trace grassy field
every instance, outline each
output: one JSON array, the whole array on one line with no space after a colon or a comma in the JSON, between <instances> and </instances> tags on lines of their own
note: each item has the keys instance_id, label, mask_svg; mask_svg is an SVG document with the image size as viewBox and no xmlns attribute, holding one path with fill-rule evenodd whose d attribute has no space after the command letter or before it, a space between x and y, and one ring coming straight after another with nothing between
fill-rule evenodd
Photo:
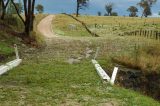
<instances>
[{"instance_id":1,"label":"grassy field","mask_svg":"<svg viewBox=\"0 0 160 106\"><path fill-rule=\"evenodd\" d=\"M97 38L92 37L77 23L73 20L67 17L62 15L58 15L55 22L53 27L56 32L63 37L52 38L50 44L45 48L38 49L32 48L28 49L21 52L23 60L23 63L18 67L14 69L0 77L0 105L5 106L19 106L23 105L34 106L107 106L105 105L114 106L159 106L160 103L149 97L143 95L132 90L125 89L117 85L117 81L115 87L108 84L102 82L96 72L94 67L91 62L94 55L97 47L100 47L100 51L97 59L104 69L110 70L111 72L116 63L112 62L113 57L117 57L122 56L127 54L128 57L137 54L137 49L134 49L136 44L140 45L141 49L143 49L151 43L153 46L153 40L145 39L141 38L117 36L113 34L112 36L108 35ZM75 24L79 26L77 31L72 30L68 30L68 24ZM80 61L69 65L68 60L72 58L76 59L81 57ZM86 58L86 52L88 49L92 51L89 58ZM61 35L68 36L72 37L64 37ZM159 42L155 42L156 46ZM160 52L156 48L156 52ZM143 40L145 42L139 42Z\"/></svg>"},{"instance_id":2,"label":"grassy field","mask_svg":"<svg viewBox=\"0 0 160 106\"><path fill-rule=\"evenodd\" d=\"M159 29L160 27L160 19L158 18L142 18L118 17L111 17L101 16L97 17L93 16L81 16L77 18L84 22L89 28L90 29L94 32L95 32L101 36L107 37L105 36L109 35L113 35L117 34L117 35L123 32L128 31L140 29L145 29L149 30L154 29ZM76 37L81 36L81 37L90 36L81 25L81 24L77 22L71 18L67 16L63 15L58 15L55 21L54 22L54 27L53 27L58 34L60 35ZM76 26L74 30L70 29L70 25L74 25Z\"/></svg>"},{"instance_id":3,"label":"grassy field","mask_svg":"<svg viewBox=\"0 0 160 106\"><path fill-rule=\"evenodd\" d=\"M59 35L64 36L77 36L86 37L81 39L91 39L99 44L103 53L100 56L104 57L109 52L111 52L112 56L108 55L108 57L113 57L114 60L124 65L129 67L136 68L146 71L155 71L160 72L160 51L160 42L152 39L148 39L143 37L125 36L117 36L121 33L127 31L139 29L152 29L156 30L159 29L160 23L160 19L158 18L139 18L119 17L107 17L103 16L99 17L91 16L81 16L77 19L79 19L86 23L89 28L101 36L100 39L99 39L88 37L92 35L90 35L84 30L80 24L71 18L67 16L63 15L58 15L56 19L53 23L53 28ZM71 30L69 28L68 24L72 24L77 26L77 29ZM95 24L97 24L96 28L95 29ZM85 34L85 36L82 35Z\"/></svg>"},{"instance_id":4,"label":"grassy field","mask_svg":"<svg viewBox=\"0 0 160 106\"><path fill-rule=\"evenodd\" d=\"M66 16L64 19L64 15L58 15L58 19L57 17L56 19L53 24L54 24L53 28L58 35L66 36L79 37L77 36L81 37L90 36L89 33L86 32L85 28L82 27L80 23L76 21L71 18ZM77 30L73 30L69 27L73 25L76 25L75 29Z\"/></svg>"},{"instance_id":5,"label":"grassy field","mask_svg":"<svg viewBox=\"0 0 160 106\"><path fill-rule=\"evenodd\" d=\"M75 64L68 64L66 61L71 57L75 57L83 54L88 46L92 49L96 48L87 41L73 40L72 41L68 40L63 40L53 40L52 45L48 46L45 50L41 50L32 52L27 59L25 55L22 55L25 57L22 65L12 70L8 73L0 77L0 105L5 106L13 105L11 106L24 105L35 105L42 106L46 105L57 106L63 105L62 106L68 105L66 106L73 106L77 105L82 106L91 106L95 105L100 106L106 105L125 106L133 106L137 105L142 106L149 106L151 105L156 106L160 105L158 102L148 97L146 97L133 91L124 89L117 86L112 87L108 84L103 84L96 72L92 64L90 59L85 59L85 56L79 63ZM111 67L110 63L104 59L100 59L99 61L103 66L107 65Z\"/></svg>"}]
</instances>

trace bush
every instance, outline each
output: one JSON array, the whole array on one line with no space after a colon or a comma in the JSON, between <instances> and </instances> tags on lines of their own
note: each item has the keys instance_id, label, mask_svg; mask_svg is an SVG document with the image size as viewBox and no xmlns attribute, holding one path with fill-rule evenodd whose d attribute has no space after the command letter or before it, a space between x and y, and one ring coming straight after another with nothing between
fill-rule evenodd
<instances>
[{"instance_id":1,"label":"bush","mask_svg":"<svg viewBox=\"0 0 160 106\"><path fill-rule=\"evenodd\" d=\"M17 15L6 15L5 20L4 19L5 24L9 25L14 27L14 29L19 31L23 31L24 27L23 23L21 21Z\"/></svg>"}]
</instances>

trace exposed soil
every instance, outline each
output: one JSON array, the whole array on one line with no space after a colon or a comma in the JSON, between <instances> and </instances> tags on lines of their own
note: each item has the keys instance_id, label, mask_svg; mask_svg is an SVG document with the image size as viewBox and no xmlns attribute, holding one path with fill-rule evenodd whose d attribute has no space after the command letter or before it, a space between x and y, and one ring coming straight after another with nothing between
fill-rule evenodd
<instances>
[{"instance_id":1,"label":"exposed soil","mask_svg":"<svg viewBox=\"0 0 160 106\"><path fill-rule=\"evenodd\" d=\"M5 55L0 54L0 62L5 62L3 61L7 60L7 58L13 56L14 54L15 53L11 53L13 54Z\"/></svg>"},{"instance_id":2,"label":"exposed soil","mask_svg":"<svg viewBox=\"0 0 160 106\"><path fill-rule=\"evenodd\" d=\"M54 20L55 16L56 15L50 15L48 16L43 19L42 18L42 22L41 20L37 27L39 32L43 35L46 37L44 38L50 38L57 37L55 33L53 32L52 27L52 21Z\"/></svg>"},{"instance_id":3,"label":"exposed soil","mask_svg":"<svg viewBox=\"0 0 160 106\"><path fill-rule=\"evenodd\" d=\"M0 55L0 62L4 61L6 57L2 55Z\"/></svg>"},{"instance_id":4,"label":"exposed soil","mask_svg":"<svg viewBox=\"0 0 160 106\"><path fill-rule=\"evenodd\" d=\"M119 85L128 89L132 89L148 96L150 96L155 99L159 101L160 101L160 73L153 71L144 71L140 69L142 68L126 64L117 60L112 60L117 64L122 64L118 66L120 67L117 77L117 81L118 85Z\"/></svg>"},{"instance_id":5,"label":"exposed soil","mask_svg":"<svg viewBox=\"0 0 160 106\"><path fill-rule=\"evenodd\" d=\"M117 82L119 85L124 87L128 89L132 89L136 91L138 91L143 94L150 96L155 99L159 101L160 101L160 73L154 72L147 72L143 73L141 70L137 70L126 68L120 68L120 69L117 76Z\"/></svg>"}]
</instances>

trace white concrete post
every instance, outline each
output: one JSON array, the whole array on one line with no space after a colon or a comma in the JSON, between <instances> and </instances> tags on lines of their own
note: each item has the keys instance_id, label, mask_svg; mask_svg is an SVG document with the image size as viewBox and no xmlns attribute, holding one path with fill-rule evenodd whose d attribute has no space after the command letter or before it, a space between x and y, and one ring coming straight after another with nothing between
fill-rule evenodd
<instances>
[{"instance_id":1,"label":"white concrete post","mask_svg":"<svg viewBox=\"0 0 160 106\"><path fill-rule=\"evenodd\" d=\"M99 50L100 48L98 46L95 54L94 60L96 60L97 56L98 56Z\"/></svg>"},{"instance_id":2,"label":"white concrete post","mask_svg":"<svg viewBox=\"0 0 160 106\"><path fill-rule=\"evenodd\" d=\"M15 53L16 55L16 59L7 63L4 65L0 66L0 75L4 74L5 73L13 68L18 66L22 61L22 59L19 59L19 56L17 46L18 45L14 44Z\"/></svg>"},{"instance_id":3,"label":"white concrete post","mask_svg":"<svg viewBox=\"0 0 160 106\"><path fill-rule=\"evenodd\" d=\"M114 67L114 68L110 82L113 86L114 84L118 70L118 67Z\"/></svg>"},{"instance_id":4,"label":"white concrete post","mask_svg":"<svg viewBox=\"0 0 160 106\"><path fill-rule=\"evenodd\" d=\"M19 59L19 55L17 46L18 45L14 44L15 53L16 55L16 59Z\"/></svg>"},{"instance_id":5,"label":"white concrete post","mask_svg":"<svg viewBox=\"0 0 160 106\"><path fill-rule=\"evenodd\" d=\"M96 60L92 60L92 62L96 69L98 74L99 74L99 75L103 80L107 80L109 82L110 81L110 77L108 75L102 68L98 63Z\"/></svg>"}]
</instances>

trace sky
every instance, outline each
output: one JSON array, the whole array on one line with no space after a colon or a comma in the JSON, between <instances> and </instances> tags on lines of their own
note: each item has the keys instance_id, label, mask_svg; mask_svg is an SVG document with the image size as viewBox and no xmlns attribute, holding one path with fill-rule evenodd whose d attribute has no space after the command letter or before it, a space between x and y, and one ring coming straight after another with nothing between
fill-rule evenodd
<instances>
[{"instance_id":1,"label":"sky","mask_svg":"<svg viewBox=\"0 0 160 106\"><path fill-rule=\"evenodd\" d=\"M90 0L89 5L89 7L84 10L80 10L80 13L84 14L93 15L97 15L98 10L99 11L103 13L101 14L105 14L105 4L109 3L110 2L114 3L114 7L113 10L114 12L118 12L119 15L123 16L125 15L126 17L129 13L126 11L129 6L136 6L139 8L137 9L139 9L138 15L140 15L142 11L143 10L139 7L137 5L137 3L141 0ZM49 13L56 14L64 12L69 13L75 13L76 7L76 0L36 0L36 4L42 4L44 7L44 11L45 13ZM157 2L154 6L153 4L152 11L152 13L153 17L157 17L158 15L159 10L160 12L160 0L157 0Z\"/></svg>"}]
</instances>

